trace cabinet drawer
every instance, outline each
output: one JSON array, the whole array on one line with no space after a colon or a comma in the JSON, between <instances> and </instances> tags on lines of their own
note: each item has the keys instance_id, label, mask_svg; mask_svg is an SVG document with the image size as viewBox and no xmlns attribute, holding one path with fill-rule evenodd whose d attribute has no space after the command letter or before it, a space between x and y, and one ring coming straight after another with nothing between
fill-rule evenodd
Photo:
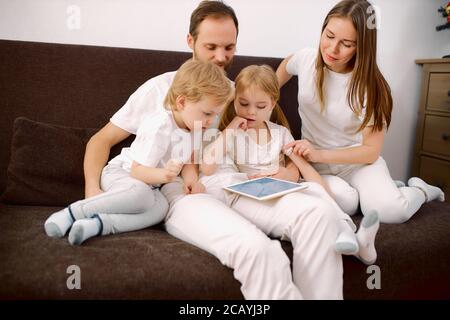
<instances>
[{"instance_id":1,"label":"cabinet drawer","mask_svg":"<svg viewBox=\"0 0 450 320\"><path fill-rule=\"evenodd\" d=\"M434 116L427 115L425 119L425 127L424 131L422 149L425 151L443 155L450 156L450 117L446 117Z\"/></svg>"},{"instance_id":2,"label":"cabinet drawer","mask_svg":"<svg viewBox=\"0 0 450 320\"><path fill-rule=\"evenodd\" d=\"M420 177L429 184L437 186L441 188L444 192L446 197L446 201L450 203L450 161L444 161L422 156L420 163Z\"/></svg>"},{"instance_id":3,"label":"cabinet drawer","mask_svg":"<svg viewBox=\"0 0 450 320\"><path fill-rule=\"evenodd\" d=\"M442 111L450 112L450 73L431 73L429 81L429 88L427 103L427 109Z\"/></svg>"}]
</instances>

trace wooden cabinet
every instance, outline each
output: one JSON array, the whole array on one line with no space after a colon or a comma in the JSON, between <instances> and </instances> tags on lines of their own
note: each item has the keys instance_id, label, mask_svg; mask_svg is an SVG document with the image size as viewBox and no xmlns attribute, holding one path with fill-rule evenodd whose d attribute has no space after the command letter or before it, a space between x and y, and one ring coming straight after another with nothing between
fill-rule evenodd
<instances>
[{"instance_id":1,"label":"wooden cabinet","mask_svg":"<svg viewBox=\"0 0 450 320\"><path fill-rule=\"evenodd\" d=\"M450 59L432 59L428 60L416 60L417 64L423 65L422 87L417 127L415 150L412 172L412 175L420 177L428 183L442 188L446 195L446 201L450 202Z\"/></svg>"}]
</instances>

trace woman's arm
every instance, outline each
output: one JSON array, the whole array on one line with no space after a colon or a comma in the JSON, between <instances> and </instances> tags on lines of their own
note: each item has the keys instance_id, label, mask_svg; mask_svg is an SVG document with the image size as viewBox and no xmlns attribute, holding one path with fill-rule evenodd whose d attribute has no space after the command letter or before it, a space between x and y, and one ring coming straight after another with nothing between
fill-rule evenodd
<instances>
[{"instance_id":1,"label":"woman's arm","mask_svg":"<svg viewBox=\"0 0 450 320\"><path fill-rule=\"evenodd\" d=\"M303 157L310 162L320 163L341 164L372 164L378 159L381 153L384 141L384 137L385 133L384 130L380 131L372 131L372 127L367 127L362 131L363 139L361 146L330 150L317 150L306 140L301 140L290 143L285 146L285 150L291 147L294 147L294 153Z\"/></svg>"},{"instance_id":2,"label":"woman's arm","mask_svg":"<svg viewBox=\"0 0 450 320\"><path fill-rule=\"evenodd\" d=\"M292 75L289 74L286 69L286 66L292 56L293 55L290 55L282 61L278 68L277 67L276 73L278 80L280 88L292 78Z\"/></svg>"}]
</instances>

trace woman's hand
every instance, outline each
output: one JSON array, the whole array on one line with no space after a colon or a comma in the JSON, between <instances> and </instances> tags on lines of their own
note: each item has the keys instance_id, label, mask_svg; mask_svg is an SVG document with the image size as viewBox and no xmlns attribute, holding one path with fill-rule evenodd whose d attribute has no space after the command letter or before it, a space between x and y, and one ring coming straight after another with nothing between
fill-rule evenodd
<instances>
[{"instance_id":1,"label":"woman's hand","mask_svg":"<svg viewBox=\"0 0 450 320\"><path fill-rule=\"evenodd\" d=\"M241 129L245 131L246 129L247 131L247 120L244 118L236 116L230 123L226 128L227 129L234 130Z\"/></svg>"},{"instance_id":2,"label":"woman's hand","mask_svg":"<svg viewBox=\"0 0 450 320\"><path fill-rule=\"evenodd\" d=\"M315 148L308 140L305 139L301 140L294 141L288 144L283 147L283 150L287 150L293 147L292 152L295 154L302 157L309 162L322 162L321 159L321 151L316 149Z\"/></svg>"},{"instance_id":3,"label":"woman's hand","mask_svg":"<svg viewBox=\"0 0 450 320\"><path fill-rule=\"evenodd\" d=\"M190 194L205 193L206 190L204 185L201 182L197 181L188 182L190 181L184 183L184 190L185 194Z\"/></svg>"}]
</instances>

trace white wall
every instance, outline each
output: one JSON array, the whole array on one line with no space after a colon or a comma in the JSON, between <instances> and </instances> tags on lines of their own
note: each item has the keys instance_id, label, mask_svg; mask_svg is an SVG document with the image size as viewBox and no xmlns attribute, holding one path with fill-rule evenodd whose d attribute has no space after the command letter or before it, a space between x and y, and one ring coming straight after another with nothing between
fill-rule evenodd
<instances>
[{"instance_id":1,"label":"white wall","mask_svg":"<svg viewBox=\"0 0 450 320\"><path fill-rule=\"evenodd\" d=\"M5 39L95 45L183 51L189 51L185 41L191 12L199 4L198 0L34 0L0 0L0 38ZM421 68L413 63L416 58L437 58L450 53L450 30L435 32L435 26L446 21L437 11L438 7L446 4L448 0L373 0L381 15L381 28L379 32L379 64L393 91L394 99L393 119L383 151L393 177L399 179L406 179L411 165L421 81ZM230 0L225 1L234 8L240 21L240 32L237 54L245 55L283 57L305 46L317 46L321 26L324 16L338 0ZM72 4L80 10L79 29L70 29L78 23L71 8Z\"/></svg>"}]
</instances>

